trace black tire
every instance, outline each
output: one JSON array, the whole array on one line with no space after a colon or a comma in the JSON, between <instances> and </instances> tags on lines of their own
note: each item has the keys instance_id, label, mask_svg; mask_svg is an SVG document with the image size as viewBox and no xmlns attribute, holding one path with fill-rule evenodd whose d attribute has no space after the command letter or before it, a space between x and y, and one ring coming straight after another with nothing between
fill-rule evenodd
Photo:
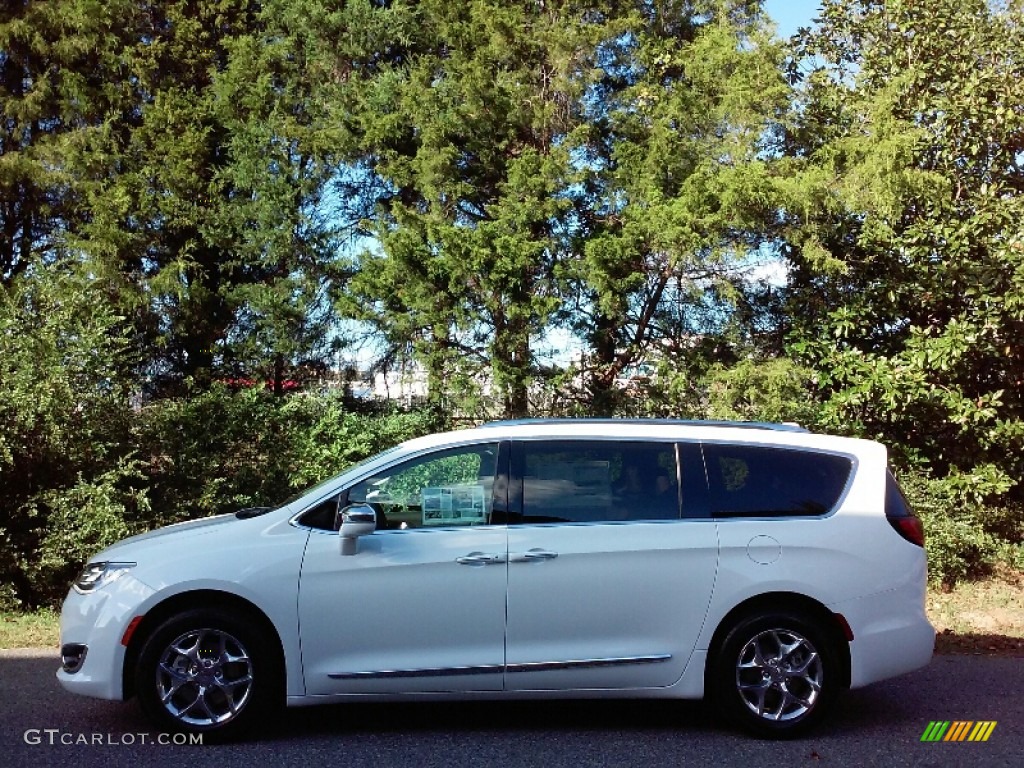
<instances>
[{"instance_id":1,"label":"black tire","mask_svg":"<svg viewBox=\"0 0 1024 768\"><path fill-rule=\"evenodd\" d=\"M802 613L782 611L766 611L746 617L735 624L722 641L715 656L709 682L711 696L722 715L739 727L762 738L788 738L803 734L818 723L835 700L841 686L839 656L832 637L812 618Z\"/></svg>"},{"instance_id":2,"label":"black tire","mask_svg":"<svg viewBox=\"0 0 1024 768\"><path fill-rule=\"evenodd\" d=\"M217 741L250 734L256 726L268 721L284 700L283 671L279 653L260 628L244 616L235 616L218 609L195 609L178 614L165 621L147 638L140 652L135 678L137 693L143 710L162 732L204 734L204 740Z\"/></svg>"}]
</instances>

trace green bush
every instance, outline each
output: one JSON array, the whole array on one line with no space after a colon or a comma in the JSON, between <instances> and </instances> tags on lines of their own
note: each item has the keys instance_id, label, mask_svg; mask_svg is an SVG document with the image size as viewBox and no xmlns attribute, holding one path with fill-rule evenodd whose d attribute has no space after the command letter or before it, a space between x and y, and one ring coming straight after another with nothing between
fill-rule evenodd
<instances>
[{"instance_id":1,"label":"green bush","mask_svg":"<svg viewBox=\"0 0 1024 768\"><path fill-rule=\"evenodd\" d=\"M61 595L67 587L66 574L78 568L78 555L64 551L58 539L77 548L76 537L87 547L105 538L91 527L94 514L100 529L116 528L119 470L131 450L126 426L131 413L126 372L129 368L128 337L123 320L105 298L103 282L72 262L60 266L36 263L8 285L0 287L0 486L3 490L0 535L0 608L34 608Z\"/></svg>"},{"instance_id":2,"label":"green bush","mask_svg":"<svg viewBox=\"0 0 1024 768\"><path fill-rule=\"evenodd\" d=\"M309 486L397 443L446 428L447 424L437 414L425 408L409 411L391 409L378 413L365 414L352 412L342 396L327 395L316 397L293 397L283 407L281 416L288 423L298 427L291 436L287 456L288 494Z\"/></svg>"},{"instance_id":3,"label":"green bush","mask_svg":"<svg viewBox=\"0 0 1024 768\"><path fill-rule=\"evenodd\" d=\"M656 374L643 388L633 415L668 416L688 418L778 422L795 422L812 429L820 423L820 407L811 392L811 371L785 358L751 359L742 360L728 366L718 362L702 370L691 371L666 359L660 364Z\"/></svg>"},{"instance_id":4,"label":"green bush","mask_svg":"<svg viewBox=\"0 0 1024 768\"><path fill-rule=\"evenodd\" d=\"M89 274L39 267L31 281L0 291L0 483L5 491L0 528L0 610L32 609L61 600L71 579L91 555L122 537L169 523L276 502L395 443L445 427L444 420L428 409L406 411L354 403L340 394L295 394L280 398L259 387L237 391L218 386L187 397L160 399L138 408L132 394L122 319L103 301L101 287Z\"/></svg>"},{"instance_id":5,"label":"green bush","mask_svg":"<svg viewBox=\"0 0 1024 768\"><path fill-rule=\"evenodd\" d=\"M22 569L36 590L50 602L63 595L69 584L90 556L119 540L145 529L140 523L140 513L148 510L148 500L136 462L123 462L89 481L80 478L73 487L45 492L35 502L44 512L47 522L45 534L33 560L22 562Z\"/></svg>"},{"instance_id":6,"label":"green bush","mask_svg":"<svg viewBox=\"0 0 1024 768\"><path fill-rule=\"evenodd\" d=\"M899 481L912 506L924 523L929 570L929 580L934 584L949 588L959 580L984 576L990 572L1000 554L1000 541L986 526L985 521L992 511L986 504L986 488L991 488L992 477L982 469L977 475L952 474L943 478L934 478L920 470L900 474Z\"/></svg>"},{"instance_id":7,"label":"green bush","mask_svg":"<svg viewBox=\"0 0 1024 768\"><path fill-rule=\"evenodd\" d=\"M342 394L296 394L282 399L265 390L251 389L234 392L220 386L192 398L157 401L143 409L138 422L138 445L146 464L151 500L151 525L234 511L249 506L271 505L396 443L435 430L438 421L429 411L356 413Z\"/></svg>"}]
</instances>

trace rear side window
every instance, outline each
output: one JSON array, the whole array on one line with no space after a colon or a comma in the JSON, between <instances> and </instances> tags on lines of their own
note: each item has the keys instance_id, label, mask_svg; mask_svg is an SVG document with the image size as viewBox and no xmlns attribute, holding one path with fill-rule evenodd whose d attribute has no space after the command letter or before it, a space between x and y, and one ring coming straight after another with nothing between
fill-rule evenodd
<instances>
[{"instance_id":1,"label":"rear side window","mask_svg":"<svg viewBox=\"0 0 1024 768\"><path fill-rule=\"evenodd\" d=\"M704 451L710 489L712 512L717 517L787 517L824 515L836 505L846 486L852 466L850 458L825 453L760 446L705 444Z\"/></svg>"},{"instance_id":2,"label":"rear side window","mask_svg":"<svg viewBox=\"0 0 1024 768\"><path fill-rule=\"evenodd\" d=\"M679 519L679 490L675 446L671 444L607 441L526 441L513 449L522 467L523 523L600 522Z\"/></svg>"}]
</instances>

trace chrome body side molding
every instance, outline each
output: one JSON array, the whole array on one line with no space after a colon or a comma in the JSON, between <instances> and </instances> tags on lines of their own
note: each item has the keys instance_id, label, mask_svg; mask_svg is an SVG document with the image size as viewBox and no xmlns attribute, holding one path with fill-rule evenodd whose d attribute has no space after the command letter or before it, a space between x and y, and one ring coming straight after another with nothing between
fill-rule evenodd
<instances>
[{"instance_id":1,"label":"chrome body side molding","mask_svg":"<svg viewBox=\"0 0 1024 768\"><path fill-rule=\"evenodd\" d=\"M658 663L667 662L672 658L671 654L654 654L654 655L539 662L531 662L503 665L483 665L459 667L388 670L330 673L328 677L332 679L376 679L422 677L442 677L497 673L505 671L510 673L548 671L626 665Z\"/></svg>"}]
</instances>

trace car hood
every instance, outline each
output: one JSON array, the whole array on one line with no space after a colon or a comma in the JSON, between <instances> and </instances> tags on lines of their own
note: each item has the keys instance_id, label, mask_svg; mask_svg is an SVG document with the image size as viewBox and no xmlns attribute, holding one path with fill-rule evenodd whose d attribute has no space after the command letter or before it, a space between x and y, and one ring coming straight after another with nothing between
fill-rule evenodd
<instances>
[{"instance_id":1,"label":"car hood","mask_svg":"<svg viewBox=\"0 0 1024 768\"><path fill-rule=\"evenodd\" d=\"M213 532L222 526L239 520L232 512L220 515L177 523L127 538L119 541L98 555L92 560L106 560L115 559L115 555L124 548L143 543L147 543L165 536L183 536L200 535Z\"/></svg>"}]
</instances>

